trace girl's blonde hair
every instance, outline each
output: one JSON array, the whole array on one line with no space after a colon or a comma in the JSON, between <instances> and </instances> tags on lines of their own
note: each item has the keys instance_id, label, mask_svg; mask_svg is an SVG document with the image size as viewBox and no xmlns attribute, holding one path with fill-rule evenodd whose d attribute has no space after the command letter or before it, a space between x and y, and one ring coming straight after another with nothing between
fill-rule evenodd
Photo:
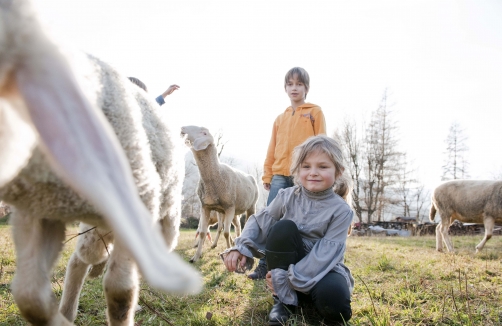
<instances>
[{"instance_id":1,"label":"girl's blonde hair","mask_svg":"<svg viewBox=\"0 0 502 326\"><path fill-rule=\"evenodd\" d=\"M339 195L347 201L350 202L350 195L352 188L352 180L345 166L342 148L338 140L332 138L324 135L317 135L309 138L299 146L295 147L293 153L291 169L291 174L294 178L295 183L299 184L298 178L301 165L307 156L315 152L325 153L333 163L335 167L335 183L333 186L334 192Z\"/></svg>"}]
</instances>

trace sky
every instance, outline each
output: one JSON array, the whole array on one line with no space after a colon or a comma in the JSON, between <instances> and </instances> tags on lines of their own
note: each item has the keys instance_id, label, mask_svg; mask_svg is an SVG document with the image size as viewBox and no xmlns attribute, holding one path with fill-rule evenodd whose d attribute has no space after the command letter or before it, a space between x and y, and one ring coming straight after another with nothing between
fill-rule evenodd
<instances>
[{"instance_id":1,"label":"sky","mask_svg":"<svg viewBox=\"0 0 502 326\"><path fill-rule=\"evenodd\" d=\"M451 124L457 121L467 137L469 171L472 178L489 179L502 172L502 151L498 149L502 136L502 2L498 0L336 1L279 1L218 1L196 0L175 1L159 0L130 1L126 0L33 0L42 19L52 33L66 44L97 56L113 65L125 75L139 77L148 87L153 98L172 84L179 84L181 88L166 99L162 115L176 128L185 125L197 125L207 127L214 133L221 130L226 140L224 154L250 164L263 165L274 119L291 104L284 90L284 76L291 67L300 66L309 72L311 83L307 101L321 106L326 118L328 134L332 134L348 118L363 124L378 106L384 91L388 90L396 123L400 149L406 153L417 173L419 180L429 188L435 187L440 181L445 158L446 140Z\"/></svg>"}]
</instances>

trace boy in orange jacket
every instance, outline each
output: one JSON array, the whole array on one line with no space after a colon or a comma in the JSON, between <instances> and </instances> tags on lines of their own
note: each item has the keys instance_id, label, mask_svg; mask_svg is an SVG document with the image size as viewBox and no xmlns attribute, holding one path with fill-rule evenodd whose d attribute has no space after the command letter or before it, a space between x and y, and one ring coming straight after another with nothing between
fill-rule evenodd
<instances>
[{"instance_id":1,"label":"boy in orange jacket","mask_svg":"<svg viewBox=\"0 0 502 326\"><path fill-rule=\"evenodd\" d=\"M321 134L326 134L326 127L324 115L320 107L314 104L305 102L306 97L310 86L310 79L306 70L299 67L294 67L287 72L284 82L285 90L292 104L281 114L276 118L273 126L272 133L264 165L264 172L262 178L264 188L269 191L267 206L271 203L280 189L291 187L294 185L290 170L293 149L304 142L309 137ZM249 274L247 277L254 280L259 279L264 279L267 271L265 258L262 258L253 273Z\"/></svg>"}]
</instances>

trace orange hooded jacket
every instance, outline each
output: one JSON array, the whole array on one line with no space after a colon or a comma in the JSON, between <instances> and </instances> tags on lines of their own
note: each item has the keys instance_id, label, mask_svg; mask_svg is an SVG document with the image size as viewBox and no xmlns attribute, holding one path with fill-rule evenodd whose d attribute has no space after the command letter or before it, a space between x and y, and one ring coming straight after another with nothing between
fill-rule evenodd
<instances>
[{"instance_id":1,"label":"orange hooded jacket","mask_svg":"<svg viewBox=\"0 0 502 326\"><path fill-rule=\"evenodd\" d=\"M273 126L272 133L264 165L264 172L262 177L263 183L270 183L273 175L280 175L289 176L293 149L305 141L309 137L321 134L326 134L326 125L324 116L320 107L311 103L306 103L298 107L294 112L291 106L286 109L284 113L280 114L276 119Z\"/></svg>"}]
</instances>

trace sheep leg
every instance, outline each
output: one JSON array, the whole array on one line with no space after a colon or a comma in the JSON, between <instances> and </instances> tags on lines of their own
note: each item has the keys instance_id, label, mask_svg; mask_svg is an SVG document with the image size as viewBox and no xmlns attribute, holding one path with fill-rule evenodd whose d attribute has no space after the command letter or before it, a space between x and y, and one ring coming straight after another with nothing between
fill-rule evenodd
<instances>
[{"instance_id":1,"label":"sheep leg","mask_svg":"<svg viewBox=\"0 0 502 326\"><path fill-rule=\"evenodd\" d=\"M235 216L235 207L231 207L225 211L224 222L224 235L226 240L227 248L231 248L234 243L233 239L231 238L230 233L231 222Z\"/></svg>"},{"instance_id":2,"label":"sheep leg","mask_svg":"<svg viewBox=\"0 0 502 326\"><path fill-rule=\"evenodd\" d=\"M232 224L234 225L234 229L236 234L236 237L239 237L241 234L241 230L240 215L235 215Z\"/></svg>"},{"instance_id":3,"label":"sheep leg","mask_svg":"<svg viewBox=\"0 0 502 326\"><path fill-rule=\"evenodd\" d=\"M116 242L115 247L110 256L108 267L103 280L103 283L107 305L107 316L108 324L112 326L116 326L133 325L134 319L135 309L137 305L139 289L139 277L136 264L124 246Z\"/></svg>"},{"instance_id":4,"label":"sheep leg","mask_svg":"<svg viewBox=\"0 0 502 326\"><path fill-rule=\"evenodd\" d=\"M448 232L449 231L449 227L451 223L448 218L444 218L438 227L440 227L440 231L443 241L445 244L447 248L448 252L454 252L454 247ZM444 216L449 216L445 214Z\"/></svg>"},{"instance_id":5,"label":"sheep leg","mask_svg":"<svg viewBox=\"0 0 502 326\"><path fill-rule=\"evenodd\" d=\"M200 230L198 246L195 254L190 260L192 263L198 260L201 256L204 243L208 229L209 228L208 223L210 215L210 211L207 207L203 207L201 216L199 222Z\"/></svg>"},{"instance_id":6,"label":"sheep leg","mask_svg":"<svg viewBox=\"0 0 502 326\"><path fill-rule=\"evenodd\" d=\"M218 241L222 231L223 231L223 219L222 214L221 214L217 212L218 224L218 226L216 236L212 244L211 248L216 248Z\"/></svg>"},{"instance_id":7,"label":"sheep leg","mask_svg":"<svg viewBox=\"0 0 502 326\"><path fill-rule=\"evenodd\" d=\"M72 325L58 310L57 300L52 290L50 278L51 272L62 248L65 235L65 226L63 222L44 219L32 219L16 210L11 219L14 243L15 243L17 269L11 287L13 296L22 315L29 323L36 325Z\"/></svg>"},{"instance_id":8,"label":"sheep leg","mask_svg":"<svg viewBox=\"0 0 502 326\"><path fill-rule=\"evenodd\" d=\"M107 250L111 250L110 244L113 240L113 236L109 233L100 229L95 229L88 231L93 227L81 222L79 229L79 233L83 233L77 239L76 250L72 255L68 263L65 278L64 288L59 310L68 320L73 322L76 317L80 293L90 266L106 263L108 256Z\"/></svg>"},{"instance_id":9,"label":"sheep leg","mask_svg":"<svg viewBox=\"0 0 502 326\"><path fill-rule=\"evenodd\" d=\"M479 253L483 248L486 243L492 236L495 223L494 219L491 217L485 217L484 222L485 231L485 235L481 242L476 246L476 253Z\"/></svg>"},{"instance_id":10,"label":"sheep leg","mask_svg":"<svg viewBox=\"0 0 502 326\"><path fill-rule=\"evenodd\" d=\"M436 227L436 249L437 251L442 252L443 250L443 238L441 233L442 223L441 221Z\"/></svg>"}]
</instances>

